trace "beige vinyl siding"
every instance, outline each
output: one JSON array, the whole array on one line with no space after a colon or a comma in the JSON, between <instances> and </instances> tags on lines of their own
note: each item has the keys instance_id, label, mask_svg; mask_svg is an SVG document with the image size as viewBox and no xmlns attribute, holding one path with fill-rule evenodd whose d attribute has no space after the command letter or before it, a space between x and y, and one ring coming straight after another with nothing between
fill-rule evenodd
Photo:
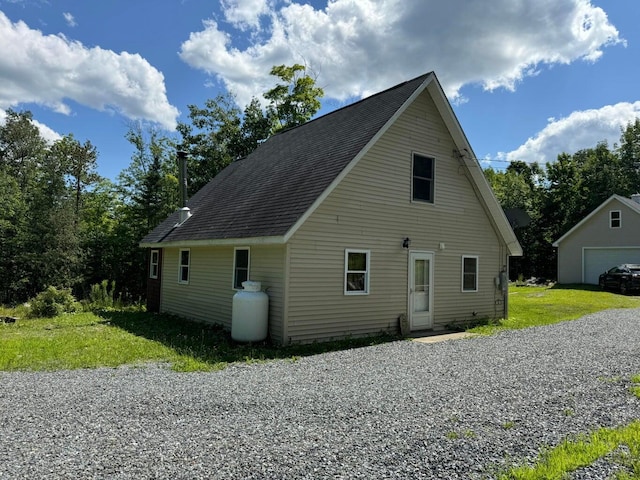
<instances>
[{"instance_id":1,"label":"beige vinyl siding","mask_svg":"<svg viewBox=\"0 0 640 480\"><path fill-rule=\"evenodd\" d=\"M179 248L166 248L163 260L163 277L161 311L177 315L202 322L220 324L229 329L231 328L233 295L237 292L232 287L234 247L191 247L190 252L190 277L189 284L178 284L178 260ZM283 335L284 256L285 246L251 246L250 251L250 279L262 282L262 288L269 294L269 334L275 341L282 342Z\"/></svg>"},{"instance_id":2,"label":"beige vinyl siding","mask_svg":"<svg viewBox=\"0 0 640 480\"><path fill-rule=\"evenodd\" d=\"M221 324L230 329L231 324L231 304L234 291L231 288L231 279L233 264L233 247L216 248L196 247L190 249L190 276L188 284L178 284L178 274L179 248L165 248L165 255L163 267L163 287L161 307L161 311L178 315L183 317L208 323Z\"/></svg>"},{"instance_id":3,"label":"beige vinyl siding","mask_svg":"<svg viewBox=\"0 0 640 480\"><path fill-rule=\"evenodd\" d=\"M367 334L396 329L398 315L407 313L408 291L408 251L402 248L402 238L411 238L411 250L434 252L434 328L441 328L450 323L476 318L501 316L503 307L495 302L501 298L494 285L494 278L506 262L505 249L500 243L491 222L475 194L462 165L453 153L454 143L428 94L424 92L361 160L299 229L290 241L289 256L290 275L287 340L296 342L350 335ZM370 249L370 294L362 296L343 295L344 249ZM435 200L433 204L411 201L411 152L435 157ZM461 292L461 255L477 255L479 264L478 292Z\"/></svg>"},{"instance_id":4,"label":"beige vinyl siding","mask_svg":"<svg viewBox=\"0 0 640 480\"><path fill-rule=\"evenodd\" d=\"M279 343L284 343L284 301L285 289L284 268L286 247L281 245L275 246L252 246L250 256L250 280L262 282L262 289L265 290L269 297L269 334L272 339Z\"/></svg>"},{"instance_id":5,"label":"beige vinyl siding","mask_svg":"<svg viewBox=\"0 0 640 480\"><path fill-rule=\"evenodd\" d=\"M583 263L583 247L640 247L640 215L615 198L563 240L558 246L558 282L563 284L574 283L582 283ZM621 228L610 229L610 218L608 213L613 210L621 210Z\"/></svg>"}]
</instances>

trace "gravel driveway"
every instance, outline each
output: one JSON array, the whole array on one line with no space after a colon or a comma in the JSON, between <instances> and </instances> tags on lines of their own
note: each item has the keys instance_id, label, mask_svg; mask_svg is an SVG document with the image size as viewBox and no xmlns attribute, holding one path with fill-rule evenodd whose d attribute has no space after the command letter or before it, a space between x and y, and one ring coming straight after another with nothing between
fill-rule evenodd
<instances>
[{"instance_id":1,"label":"gravel driveway","mask_svg":"<svg viewBox=\"0 0 640 480\"><path fill-rule=\"evenodd\" d=\"M555 444L567 435L606 426L622 425L640 417L640 400L629 394L630 376L640 372L640 309L607 311L553 326L506 332L493 336L431 344L404 341L286 361L234 366L214 373L176 373L161 365L44 373L0 373L0 479L35 478L289 479L310 478L353 479L412 478L491 478L502 466L535 458L541 446ZM604 478L612 467L605 461L575 474L573 479Z\"/></svg>"}]
</instances>

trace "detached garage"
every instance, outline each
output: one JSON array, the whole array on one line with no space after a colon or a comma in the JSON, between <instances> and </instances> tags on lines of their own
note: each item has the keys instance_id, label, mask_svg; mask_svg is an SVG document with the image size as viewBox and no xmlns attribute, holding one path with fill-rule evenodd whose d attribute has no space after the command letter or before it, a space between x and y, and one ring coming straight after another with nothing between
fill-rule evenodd
<instances>
[{"instance_id":1,"label":"detached garage","mask_svg":"<svg viewBox=\"0 0 640 480\"><path fill-rule=\"evenodd\" d=\"M625 263L640 263L640 194L636 194L630 199L614 194L552 245L558 248L558 282L562 284L573 283L598 284L598 275L614 266Z\"/></svg>"}]
</instances>

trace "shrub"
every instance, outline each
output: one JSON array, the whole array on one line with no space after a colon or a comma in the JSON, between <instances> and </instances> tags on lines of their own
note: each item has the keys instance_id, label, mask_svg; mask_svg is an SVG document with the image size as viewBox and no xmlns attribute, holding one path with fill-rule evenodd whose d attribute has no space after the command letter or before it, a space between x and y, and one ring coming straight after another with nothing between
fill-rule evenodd
<instances>
[{"instance_id":1,"label":"shrub","mask_svg":"<svg viewBox=\"0 0 640 480\"><path fill-rule=\"evenodd\" d=\"M103 280L101 283L92 285L89 297L89 308L92 310L106 310L114 308L121 309L123 305L121 296L115 297L115 281Z\"/></svg>"},{"instance_id":2,"label":"shrub","mask_svg":"<svg viewBox=\"0 0 640 480\"><path fill-rule=\"evenodd\" d=\"M80 310L80 306L69 289L59 289L51 286L37 295L30 303L30 317L53 317L61 315L65 313L73 313Z\"/></svg>"}]
</instances>

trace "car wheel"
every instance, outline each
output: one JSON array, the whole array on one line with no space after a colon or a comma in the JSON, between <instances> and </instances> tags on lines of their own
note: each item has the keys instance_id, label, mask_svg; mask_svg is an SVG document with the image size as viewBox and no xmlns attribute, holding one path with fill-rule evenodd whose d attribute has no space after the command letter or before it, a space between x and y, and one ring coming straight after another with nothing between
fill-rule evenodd
<instances>
[{"instance_id":1,"label":"car wheel","mask_svg":"<svg viewBox=\"0 0 640 480\"><path fill-rule=\"evenodd\" d=\"M620 292L622 295L626 295L628 292L628 290L626 282L622 282L620 285Z\"/></svg>"}]
</instances>

